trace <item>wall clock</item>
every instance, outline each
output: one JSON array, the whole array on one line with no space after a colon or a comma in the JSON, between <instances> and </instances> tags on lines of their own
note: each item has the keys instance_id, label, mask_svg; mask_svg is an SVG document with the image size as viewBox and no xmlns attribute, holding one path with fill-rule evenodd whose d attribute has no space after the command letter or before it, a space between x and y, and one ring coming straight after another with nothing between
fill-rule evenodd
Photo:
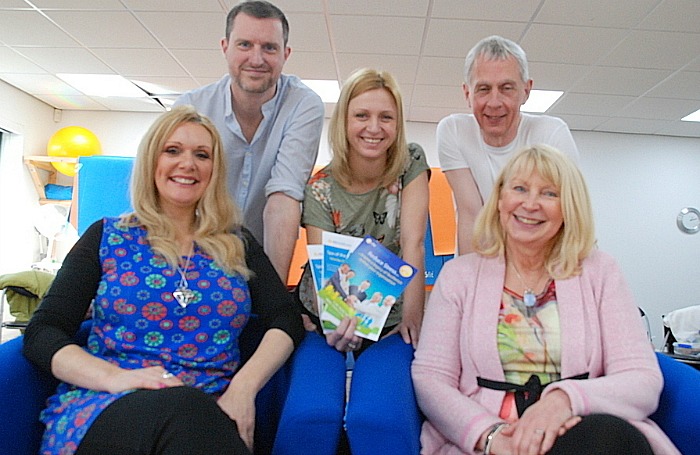
<instances>
[{"instance_id":1,"label":"wall clock","mask_svg":"<svg viewBox=\"0 0 700 455\"><path fill-rule=\"evenodd\" d=\"M698 209L691 207L684 207L680 212L677 217L677 225L680 230L685 233L690 234L694 234L700 232L700 212Z\"/></svg>"}]
</instances>

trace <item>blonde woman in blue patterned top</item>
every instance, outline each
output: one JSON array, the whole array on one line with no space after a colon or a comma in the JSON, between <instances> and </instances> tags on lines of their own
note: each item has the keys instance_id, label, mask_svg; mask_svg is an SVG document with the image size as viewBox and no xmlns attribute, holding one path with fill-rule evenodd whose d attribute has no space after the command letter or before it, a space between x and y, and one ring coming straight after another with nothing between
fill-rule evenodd
<instances>
[{"instance_id":1,"label":"blonde woman in blue patterned top","mask_svg":"<svg viewBox=\"0 0 700 455\"><path fill-rule=\"evenodd\" d=\"M62 381L40 417L46 428L40 453L83 454L140 454L251 453L253 446L256 395L290 355L304 331L284 286L254 237L242 227L240 217L226 190L226 174L220 139L212 123L189 106L180 106L158 118L142 140L136 159L132 183L133 212L118 218L106 218L93 224L74 247L28 327L25 339L25 354L39 366ZM238 340L252 313L258 315L267 330L251 359L242 368ZM86 348L78 347L72 339L92 301L93 323Z\"/></svg>"}]
</instances>

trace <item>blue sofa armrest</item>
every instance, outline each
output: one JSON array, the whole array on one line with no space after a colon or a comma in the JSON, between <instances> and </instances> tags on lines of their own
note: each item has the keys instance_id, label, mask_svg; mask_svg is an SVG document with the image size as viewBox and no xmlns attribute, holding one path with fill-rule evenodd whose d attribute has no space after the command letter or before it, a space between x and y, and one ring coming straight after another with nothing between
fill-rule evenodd
<instances>
[{"instance_id":1,"label":"blue sofa armrest","mask_svg":"<svg viewBox=\"0 0 700 455\"><path fill-rule=\"evenodd\" d=\"M657 353L658 362L664 377L664 386L657 411L651 417L661 428L674 443L681 453L686 454L699 453L698 437L700 433L700 375L699 371L664 354Z\"/></svg>"},{"instance_id":2,"label":"blue sofa armrest","mask_svg":"<svg viewBox=\"0 0 700 455\"><path fill-rule=\"evenodd\" d=\"M28 361L22 353L22 338L21 336L0 345L0 401L3 411L0 415L0 439L3 453L22 455L33 455L38 453L40 441L44 428L38 419L41 410L45 408L47 398L55 391L58 381L49 374L41 371ZM89 332L90 322L84 323L75 339L80 343L84 343Z\"/></svg>"},{"instance_id":3,"label":"blue sofa armrest","mask_svg":"<svg viewBox=\"0 0 700 455\"><path fill-rule=\"evenodd\" d=\"M7 453L22 455L32 455L38 453L41 436L43 432L43 426L38 419L39 413L45 406L45 400L55 389L57 382L51 376L36 369L22 354L22 337L18 337L0 345L0 404L3 410L0 416L0 440L2 440L3 450Z\"/></svg>"}]
</instances>

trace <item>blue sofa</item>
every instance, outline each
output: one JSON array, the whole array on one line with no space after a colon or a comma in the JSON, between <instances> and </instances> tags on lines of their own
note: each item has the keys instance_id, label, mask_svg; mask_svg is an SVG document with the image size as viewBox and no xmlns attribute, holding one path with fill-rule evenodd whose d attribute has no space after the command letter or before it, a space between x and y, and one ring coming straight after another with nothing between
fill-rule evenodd
<instances>
[{"instance_id":1,"label":"blue sofa","mask_svg":"<svg viewBox=\"0 0 700 455\"><path fill-rule=\"evenodd\" d=\"M700 371L678 361L664 354L656 353L664 378L664 386L657 411L651 417L664 431L674 443L683 455L700 455Z\"/></svg>"},{"instance_id":2,"label":"blue sofa","mask_svg":"<svg viewBox=\"0 0 700 455\"><path fill-rule=\"evenodd\" d=\"M37 369L25 359L21 352L21 337L0 345L0 405L2 409L0 416L0 453L19 455L32 455L37 453L43 429L38 417L46 399L53 391L56 385L55 379ZM651 417L666 433L684 455L700 455L699 437L700 429L700 372L663 354L657 354L665 382L658 409ZM276 432L276 423L279 419L289 382L290 369L285 365L258 395L258 416L255 439L256 453L270 453ZM260 331L255 328L255 320L246 329L241 345L242 355L249 356L259 339ZM416 450L420 427L419 414L413 408L409 413L415 421L403 427L408 434L403 436L414 439ZM85 341L89 327L86 322L78 336L80 342ZM391 452L382 451L386 455Z\"/></svg>"},{"instance_id":3,"label":"blue sofa","mask_svg":"<svg viewBox=\"0 0 700 455\"><path fill-rule=\"evenodd\" d=\"M45 406L45 401L55 391L58 381L50 375L39 370L22 355L22 336L0 345L0 406L3 410L0 414L0 454L33 455L38 453L44 426L38 420L40 412ZM289 381L289 366L285 365L273 377L258 395L256 402L257 412L255 438L255 454L271 453L278 422L286 397ZM240 339L240 349L243 362L249 358L259 343L264 332L253 314ZM86 342L90 327L90 321L86 321L74 339L82 345Z\"/></svg>"}]
</instances>

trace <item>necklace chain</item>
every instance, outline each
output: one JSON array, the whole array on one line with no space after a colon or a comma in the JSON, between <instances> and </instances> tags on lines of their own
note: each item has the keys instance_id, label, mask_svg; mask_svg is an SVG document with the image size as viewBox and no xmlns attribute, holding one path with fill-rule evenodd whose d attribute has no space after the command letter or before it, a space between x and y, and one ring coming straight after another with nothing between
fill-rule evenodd
<instances>
[{"instance_id":1,"label":"necklace chain","mask_svg":"<svg viewBox=\"0 0 700 455\"><path fill-rule=\"evenodd\" d=\"M513 261L510 262L514 270L522 285L526 288L523 294L523 301L526 307L533 307L536 303L536 295L532 287L527 284L524 280L519 271L517 267ZM536 283L537 284L541 278L541 274Z\"/></svg>"},{"instance_id":2,"label":"necklace chain","mask_svg":"<svg viewBox=\"0 0 700 455\"><path fill-rule=\"evenodd\" d=\"M177 266L177 270L180 275L180 280L178 281L176 289L172 294L182 308L185 308L195 300L195 293L189 288L186 274L190 264L191 259L194 253L194 247L192 244L185 263L184 270L180 267L179 260Z\"/></svg>"}]
</instances>

